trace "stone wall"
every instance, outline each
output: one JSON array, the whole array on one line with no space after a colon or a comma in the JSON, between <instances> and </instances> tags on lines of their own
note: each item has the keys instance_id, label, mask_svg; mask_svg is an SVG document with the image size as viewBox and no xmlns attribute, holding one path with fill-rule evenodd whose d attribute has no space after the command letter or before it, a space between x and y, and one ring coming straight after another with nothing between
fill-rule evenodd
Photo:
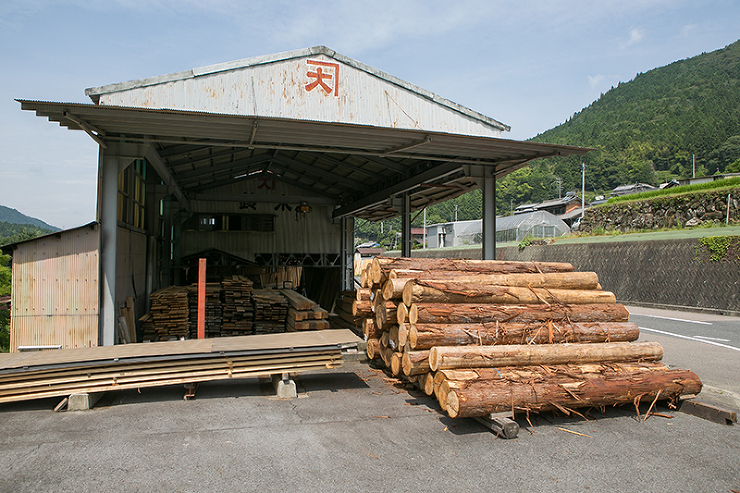
<instances>
[{"instance_id":1,"label":"stone wall","mask_svg":"<svg viewBox=\"0 0 740 493\"><path fill-rule=\"evenodd\" d=\"M700 226L708 221L717 224L724 223L727 218L728 195L730 195L730 221L740 221L740 214L738 210L740 195L740 187L728 191L714 191L655 198L648 200L618 203L613 205L607 205L586 209L579 231L590 232L597 230L631 232L667 228Z\"/></svg>"}]
</instances>

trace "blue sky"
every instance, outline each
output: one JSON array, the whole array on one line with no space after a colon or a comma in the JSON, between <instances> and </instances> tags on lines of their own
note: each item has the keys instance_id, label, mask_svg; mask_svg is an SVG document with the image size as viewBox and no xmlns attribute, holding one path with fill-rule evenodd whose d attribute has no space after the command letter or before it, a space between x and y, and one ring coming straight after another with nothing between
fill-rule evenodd
<instances>
[{"instance_id":1,"label":"blue sky","mask_svg":"<svg viewBox=\"0 0 740 493\"><path fill-rule=\"evenodd\" d=\"M64 229L74 227L96 219L97 145L83 132L71 132L21 109L17 99L91 103L84 95L85 88L170 73L232 60L321 45L401 78L512 126L506 138L525 140L565 121L619 82L631 80L637 73L723 47L739 39L740 1L629 0L434 1L375 1L99 0L72 1L0 0L0 203Z\"/></svg>"}]
</instances>

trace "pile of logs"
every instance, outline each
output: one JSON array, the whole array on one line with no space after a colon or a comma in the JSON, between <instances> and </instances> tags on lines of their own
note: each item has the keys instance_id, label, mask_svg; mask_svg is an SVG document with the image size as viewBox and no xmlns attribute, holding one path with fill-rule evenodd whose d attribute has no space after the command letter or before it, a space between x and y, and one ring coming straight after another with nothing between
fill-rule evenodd
<instances>
[{"instance_id":1,"label":"pile of logs","mask_svg":"<svg viewBox=\"0 0 740 493\"><path fill-rule=\"evenodd\" d=\"M329 329L328 315L328 311L318 306L318 304L294 291L289 289L283 289L281 292L287 300L289 305L287 316L286 326L289 331L316 330Z\"/></svg>"},{"instance_id":2,"label":"pile of logs","mask_svg":"<svg viewBox=\"0 0 740 493\"><path fill-rule=\"evenodd\" d=\"M223 300L222 304L223 314L223 319L221 335L226 336L234 336L249 335L253 333L254 308L252 304L252 298L253 284L251 280L246 277L238 275L232 275L223 279L221 284Z\"/></svg>"},{"instance_id":3,"label":"pile of logs","mask_svg":"<svg viewBox=\"0 0 740 493\"><path fill-rule=\"evenodd\" d=\"M594 272L578 272L568 263L548 263L377 257L360 276L372 298L372 314L363 321L368 358L381 360L393 374L414 381L429 395L435 395L442 408L451 417L484 417L492 413L556 411L577 414L576 408L677 399L680 395L700 393L701 381L690 371L669 369L661 363L663 349L658 343L637 343L639 331L623 305L617 304L613 294L602 289Z\"/></svg>"},{"instance_id":4,"label":"pile of logs","mask_svg":"<svg viewBox=\"0 0 740 493\"><path fill-rule=\"evenodd\" d=\"M279 291L266 289L254 290L252 294L252 301L254 308L254 334L261 334L285 332L288 307L288 303L285 297Z\"/></svg>"}]
</instances>

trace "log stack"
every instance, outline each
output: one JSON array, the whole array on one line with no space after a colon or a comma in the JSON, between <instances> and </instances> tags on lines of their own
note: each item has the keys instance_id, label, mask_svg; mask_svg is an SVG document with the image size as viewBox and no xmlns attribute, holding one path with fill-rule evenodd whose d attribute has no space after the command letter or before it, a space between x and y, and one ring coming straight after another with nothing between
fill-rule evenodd
<instances>
[{"instance_id":1,"label":"log stack","mask_svg":"<svg viewBox=\"0 0 740 493\"><path fill-rule=\"evenodd\" d=\"M371 294L369 290L364 288L356 291L344 291L340 293L335 302L330 318L330 323L333 328L340 329L348 329L359 335L362 334L363 319L372 316Z\"/></svg>"},{"instance_id":2,"label":"log stack","mask_svg":"<svg viewBox=\"0 0 740 493\"><path fill-rule=\"evenodd\" d=\"M442 408L451 417L482 417L499 412L526 412L555 411L578 414L577 408L677 399L682 394L697 394L701 389L700 379L688 370L670 370L660 362L663 352L658 343L637 343L639 331L623 305L617 303L613 294L603 290L594 272L575 272L572 265L565 263L548 263L376 257L361 275L364 287L373 293L373 317L364 322L368 357L381 361L396 376L403 376L416 383L429 395L435 395Z\"/></svg>"}]
</instances>

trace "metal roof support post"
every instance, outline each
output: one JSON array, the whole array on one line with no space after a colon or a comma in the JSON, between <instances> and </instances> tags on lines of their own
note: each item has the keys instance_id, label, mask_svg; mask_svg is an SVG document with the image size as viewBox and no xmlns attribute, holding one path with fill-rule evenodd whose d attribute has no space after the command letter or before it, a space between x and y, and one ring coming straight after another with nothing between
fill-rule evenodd
<instances>
[{"instance_id":1,"label":"metal roof support post","mask_svg":"<svg viewBox=\"0 0 740 493\"><path fill-rule=\"evenodd\" d=\"M412 242L411 229L411 217L410 194L405 192L402 196L401 218L402 222L401 241L402 239L401 256L404 257L411 257L411 246Z\"/></svg>"},{"instance_id":2,"label":"metal roof support post","mask_svg":"<svg viewBox=\"0 0 740 493\"><path fill-rule=\"evenodd\" d=\"M350 216L346 216L341 218L341 281L341 290L354 291L354 265L353 261L354 239L354 217Z\"/></svg>"},{"instance_id":3,"label":"metal roof support post","mask_svg":"<svg viewBox=\"0 0 740 493\"><path fill-rule=\"evenodd\" d=\"M496 260L496 254L496 181L495 170L489 170L487 169L482 179L483 210L482 227L482 260Z\"/></svg>"},{"instance_id":4,"label":"metal roof support post","mask_svg":"<svg viewBox=\"0 0 740 493\"><path fill-rule=\"evenodd\" d=\"M100 224L100 236L99 245L100 265L99 269L100 281L98 332L98 344L105 346L114 345L117 319L116 312L116 278L118 189L119 157L100 146L99 151L98 217Z\"/></svg>"}]
</instances>

